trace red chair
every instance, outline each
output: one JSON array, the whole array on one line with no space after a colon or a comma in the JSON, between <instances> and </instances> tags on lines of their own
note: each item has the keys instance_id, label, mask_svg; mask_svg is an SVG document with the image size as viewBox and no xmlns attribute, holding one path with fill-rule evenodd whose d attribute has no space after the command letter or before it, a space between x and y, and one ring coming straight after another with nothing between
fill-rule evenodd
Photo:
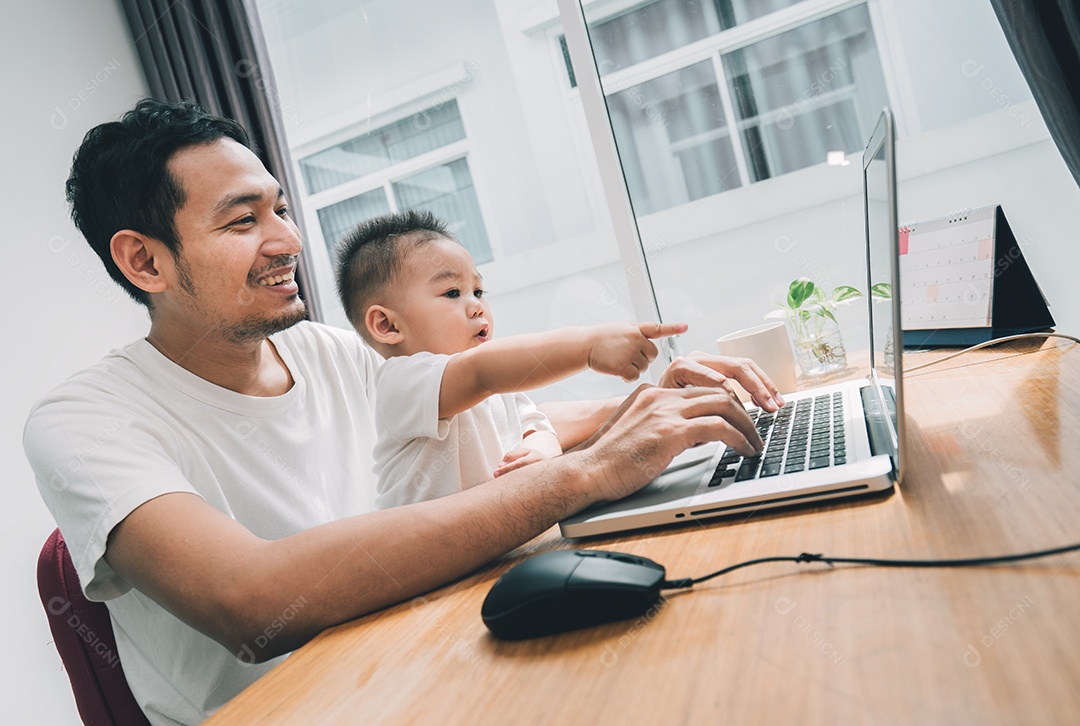
<instances>
[{"instance_id":1,"label":"red chair","mask_svg":"<svg viewBox=\"0 0 1080 726\"><path fill-rule=\"evenodd\" d=\"M89 601L82 592L76 571L61 533L58 528L47 539L38 559L37 578L39 593L48 618L55 644L69 677L80 716L85 724L95 726L149 724L130 690L117 653L115 638L108 610L104 603Z\"/></svg>"}]
</instances>

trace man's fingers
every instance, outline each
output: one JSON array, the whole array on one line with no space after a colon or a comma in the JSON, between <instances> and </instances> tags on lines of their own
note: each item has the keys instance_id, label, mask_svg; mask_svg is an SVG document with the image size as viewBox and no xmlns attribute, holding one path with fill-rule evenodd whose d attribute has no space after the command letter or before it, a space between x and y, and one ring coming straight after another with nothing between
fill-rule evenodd
<instances>
[{"instance_id":1,"label":"man's fingers","mask_svg":"<svg viewBox=\"0 0 1080 726\"><path fill-rule=\"evenodd\" d=\"M691 386L711 388L720 388L726 391L734 401L741 403L741 398L732 384L731 379L718 371L697 361L690 359L682 359L681 364L673 379L676 385L680 387L687 387Z\"/></svg>"},{"instance_id":2,"label":"man's fingers","mask_svg":"<svg viewBox=\"0 0 1080 726\"><path fill-rule=\"evenodd\" d=\"M773 382L752 359L741 359L743 365L736 368L735 378L752 397L757 406L765 407L767 402L775 402L777 406L782 406L784 402L779 390ZM748 368L751 374L746 374Z\"/></svg>"},{"instance_id":3,"label":"man's fingers","mask_svg":"<svg viewBox=\"0 0 1080 726\"><path fill-rule=\"evenodd\" d=\"M722 417L739 436L737 437L741 448L731 441L723 440L744 455L750 455L762 449L764 444L759 435L752 419L736 397L726 393L720 393L715 389L693 389L684 412L688 418ZM702 395L695 395L699 390Z\"/></svg>"},{"instance_id":4,"label":"man's fingers","mask_svg":"<svg viewBox=\"0 0 1080 726\"><path fill-rule=\"evenodd\" d=\"M639 328L642 334L648 338L653 339L678 335L686 332L688 328L687 323L669 323L665 324L655 323L640 323Z\"/></svg>"},{"instance_id":5,"label":"man's fingers","mask_svg":"<svg viewBox=\"0 0 1080 726\"><path fill-rule=\"evenodd\" d=\"M784 405L784 400L777 387L758 365L750 359L707 355L700 353L693 353L689 357L676 359L665 371L660 380L660 385L664 387L684 387L691 386L720 387L734 394L734 389L726 381L734 379L749 393L755 404L768 411L775 411Z\"/></svg>"},{"instance_id":6,"label":"man's fingers","mask_svg":"<svg viewBox=\"0 0 1080 726\"><path fill-rule=\"evenodd\" d=\"M700 443L708 441L719 441L731 447L740 454L744 456L752 456L761 450L760 446L755 447L752 443L747 440L743 433L729 421L719 416L702 417L694 421L694 425L700 430L702 438Z\"/></svg>"},{"instance_id":7,"label":"man's fingers","mask_svg":"<svg viewBox=\"0 0 1080 726\"><path fill-rule=\"evenodd\" d=\"M725 387L730 391L730 384L725 385L728 379L725 375L699 362L689 359L682 359L680 367L677 373L676 380L680 386Z\"/></svg>"},{"instance_id":8,"label":"man's fingers","mask_svg":"<svg viewBox=\"0 0 1080 726\"><path fill-rule=\"evenodd\" d=\"M729 380L725 379L720 385L719 387L723 388L733 399L741 404L742 403L741 399L736 391L734 387Z\"/></svg>"}]
</instances>

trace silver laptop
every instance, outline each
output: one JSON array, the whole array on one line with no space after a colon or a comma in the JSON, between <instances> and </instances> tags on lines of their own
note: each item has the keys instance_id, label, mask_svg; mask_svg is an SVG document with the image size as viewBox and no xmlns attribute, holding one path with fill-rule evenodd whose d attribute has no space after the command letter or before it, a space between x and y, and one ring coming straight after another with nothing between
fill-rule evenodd
<instances>
[{"instance_id":1,"label":"silver laptop","mask_svg":"<svg viewBox=\"0 0 1080 726\"><path fill-rule=\"evenodd\" d=\"M751 513L762 509L850 497L888 490L900 482L904 467L904 414L901 370L903 345L900 312L899 256L894 125L891 111L884 109L863 154L863 193L866 245L867 287L892 292L887 300L867 294L870 371L868 378L786 394L786 407L773 414L752 407L749 411L766 445L757 457L744 458L722 443L707 444L684 452L656 479L628 498L596 505L559 523L563 537L576 538L728 515Z\"/></svg>"}]
</instances>

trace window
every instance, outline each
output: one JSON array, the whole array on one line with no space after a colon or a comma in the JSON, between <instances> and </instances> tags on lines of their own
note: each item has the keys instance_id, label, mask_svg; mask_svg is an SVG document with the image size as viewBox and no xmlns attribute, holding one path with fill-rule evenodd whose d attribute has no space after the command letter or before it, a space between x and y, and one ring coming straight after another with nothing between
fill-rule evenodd
<instances>
[{"instance_id":1,"label":"window","mask_svg":"<svg viewBox=\"0 0 1080 726\"><path fill-rule=\"evenodd\" d=\"M590 35L630 193L638 214L649 214L823 162L828 151L859 151L887 97L881 63L865 3L806 21L791 11L801 0L679 2L675 0L656 0L628 12L590 24Z\"/></svg>"},{"instance_id":2,"label":"window","mask_svg":"<svg viewBox=\"0 0 1080 726\"><path fill-rule=\"evenodd\" d=\"M462 241L486 240L481 270L507 334L652 316L652 291L665 318L691 323L679 349L714 351L717 334L755 325L792 278L805 275L842 284L858 279L862 228L858 163L830 167L824 163L826 151L857 151L871 130L862 126L886 103L896 111L901 141L901 218L930 218L958 208L997 203L1025 210L1056 200L1057 177L1042 167L1059 159L989 3L978 0L583 0L596 60L570 76L563 28L582 25L575 7L564 26L563 3L508 0L357 2L350 0L257 0L303 199L311 271L327 322L349 327L337 297L326 245L358 219L429 200L450 205L454 221L476 226ZM547 400L617 395L618 380L585 373L544 394ZM611 213L605 192L629 180L644 255L627 243L627 218ZM592 130L608 145L608 118L613 122L621 162L614 170L598 164ZM600 75L608 103L598 111L572 84ZM1033 239L1058 237L1058 227L1042 219L1029 230Z\"/></svg>"},{"instance_id":3,"label":"window","mask_svg":"<svg viewBox=\"0 0 1080 726\"><path fill-rule=\"evenodd\" d=\"M616 69L631 66L787 7L798 4L804 0L653 0L599 22L590 22L590 38L593 45L599 72L603 76Z\"/></svg>"},{"instance_id":4,"label":"window","mask_svg":"<svg viewBox=\"0 0 1080 726\"><path fill-rule=\"evenodd\" d=\"M338 240L354 224L384 213L418 208L429 210L447 222L450 229L466 246L478 264L491 261L492 254L468 164L466 135L456 101L452 100L301 158L299 163L310 205L315 209L324 240L331 255Z\"/></svg>"}]
</instances>

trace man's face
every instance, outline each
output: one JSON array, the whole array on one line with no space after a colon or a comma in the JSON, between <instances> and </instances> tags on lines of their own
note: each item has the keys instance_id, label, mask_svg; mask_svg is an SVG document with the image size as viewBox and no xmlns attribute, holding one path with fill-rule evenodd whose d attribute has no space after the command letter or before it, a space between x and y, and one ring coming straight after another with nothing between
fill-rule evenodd
<instances>
[{"instance_id":1,"label":"man's face","mask_svg":"<svg viewBox=\"0 0 1080 726\"><path fill-rule=\"evenodd\" d=\"M281 187L250 150L229 138L191 147L176 153L169 162L169 170L185 192L186 201L174 217L181 248L173 270L174 283L155 303L155 314L162 305L186 323L233 342L254 342L293 325L305 318L305 307L294 279L298 257L302 247L299 231L289 214Z\"/></svg>"},{"instance_id":2,"label":"man's face","mask_svg":"<svg viewBox=\"0 0 1080 726\"><path fill-rule=\"evenodd\" d=\"M407 254L398 278L402 284L395 296L398 328L404 336L401 350L408 355L422 351L445 354L458 353L490 340L493 334L493 321L489 307L483 296L482 280L469 253L462 245L442 237L419 245Z\"/></svg>"}]
</instances>

